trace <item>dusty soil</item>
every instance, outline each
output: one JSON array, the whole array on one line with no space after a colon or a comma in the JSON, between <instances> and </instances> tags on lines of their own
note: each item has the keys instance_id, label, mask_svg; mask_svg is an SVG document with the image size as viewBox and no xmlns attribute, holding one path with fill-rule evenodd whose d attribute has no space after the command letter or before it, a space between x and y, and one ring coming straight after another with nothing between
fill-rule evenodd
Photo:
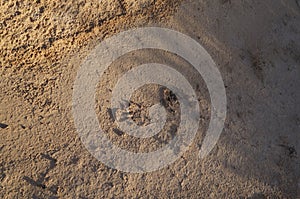
<instances>
[{"instance_id":1,"label":"dusty soil","mask_svg":"<svg viewBox=\"0 0 300 199\"><path fill-rule=\"evenodd\" d=\"M0 198L295 198L300 197L300 163L299 159L300 107L300 1L266 0L262 1L200 0L179 1L171 0L121 0L117 1L79 0L67 0L60 2L41 0L32 1L26 0L22 1L2 0L0 6L0 124ZM125 173L107 167L92 156L82 144L75 128L72 113L72 89L77 70L88 53L104 39L124 30L145 26L154 26L167 27L185 33L202 44L214 59L222 75L226 88L228 104L228 114L225 127L219 141L209 156L200 161L198 154L209 121L210 103L209 97L205 84L201 78L196 76L188 63L175 55L161 51L145 50L122 57L109 67L105 76L99 84L97 92L97 108L99 121L109 137L114 143L127 150L148 152L155 150L169 141L176 132L172 122L167 124L164 129L157 137L141 141L130 137L117 129L110 117L109 104L110 93L119 76L127 70L142 63L154 61L170 65L183 73L194 87L199 98L202 114L200 125L196 138L188 151L172 165L158 171L142 174ZM154 85L139 89L132 98L133 119L142 125L147 123L147 107L160 100L167 108L169 121L177 122L178 116L176 100L168 90Z\"/></svg>"}]
</instances>

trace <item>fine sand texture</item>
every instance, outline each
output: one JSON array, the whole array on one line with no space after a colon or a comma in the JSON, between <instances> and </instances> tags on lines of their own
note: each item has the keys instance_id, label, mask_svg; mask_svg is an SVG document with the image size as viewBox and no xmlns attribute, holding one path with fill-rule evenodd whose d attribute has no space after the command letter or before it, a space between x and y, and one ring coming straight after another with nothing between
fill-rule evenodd
<instances>
[{"instance_id":1,"label":"fine sand texture","mask_svg":"<svg viewBox=\"0 0 300 199\"><path fill-rule=\"evenodd\" d=\"M118 0L65 0L61 1L39 0L1 0L0 5L0 183L0 198L177 198L300 198L300 192L300 48L300 1L294 0ZM227 116L222 134L216 145L207 157L200 159L198 154L209 124L211 108L209 92L201 76L195 72L187 61L174 54L162 50L146 49L135 51L118 58L106 71L97 87L95 107L100 126L104 130L107 137L116 145L129 151L146 153L157 150L170 141L175 135L180 116L180 105L170 89L157 85L145 85L132 94L130 109L132 120L139 125L149 125L149 106L159 102L166 108L167 122L161 132L153 138L137 139L119 130L111 116L110 101L114 86L125 72L144 63L159 63L171 66L184 75L194 89L200 106L201 118L196 136L188 150L175 162L159 170L147 173L127 173L108 167L90 154L81 141L75 126L72 110L73 85L78 70L89 53L102 41L120 32L134 28L154 26L172 29L186 34L202 45L214 60L222 76L226 90L227 100Z\"/></svg>"}]
</instances>

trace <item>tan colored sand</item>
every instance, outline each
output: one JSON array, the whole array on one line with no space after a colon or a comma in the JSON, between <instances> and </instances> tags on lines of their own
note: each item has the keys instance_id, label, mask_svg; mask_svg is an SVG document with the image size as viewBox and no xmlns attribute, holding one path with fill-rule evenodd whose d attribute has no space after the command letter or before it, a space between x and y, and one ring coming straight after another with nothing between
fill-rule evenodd
<instances>
[{"instance_id":1,"label":"tan colored sand","mask_svg":"<svg viewBox=\"0 0 300 199\"><path fill-rule=\"evenodd\" d=\"M173 0L111 1L85 0L47 1L43 0L29 1L2 0L0 4L0 123L7 124L6 128L0 128L0 198L257 198L299 198L300 182L299 142L300 122L300 58L300 8L295 1L271 0L260 1L192 0L180 2ZM173 164L159 171L143 174L135 174L125 173L111 169L92 157L81 142L74 126L72 114L72 87L76 72L82 61L91 50L104 39L124 30L136 27L153 25L167 27L180 31L192 37L204 46L216 62L221 73L227 90L228 112L225 128L217 145L208 157L199 161L198 153L209 120L210 100L204 83L200 77L195 76L188 63L181 59L165 52L144 51L135 53L132 57L124 57L109 68L108 73L98 87L98 118L112 140L117 144L129 150L149 151L159 148L172 137L171 125L156 139L146 141L130 140L127 135L114 130L115 126L109 119L108 109L109 90L125 70L147 61L156 61L171 65L186 74L197 89L202 112L202 120L196 139L188 151ZM133 99L146 107L158 99L158 87L145 87L137 92ZM170 116L176 123L176 114ZM147 115L144 111L139 117Z\"/></svg>"}]
</instances>

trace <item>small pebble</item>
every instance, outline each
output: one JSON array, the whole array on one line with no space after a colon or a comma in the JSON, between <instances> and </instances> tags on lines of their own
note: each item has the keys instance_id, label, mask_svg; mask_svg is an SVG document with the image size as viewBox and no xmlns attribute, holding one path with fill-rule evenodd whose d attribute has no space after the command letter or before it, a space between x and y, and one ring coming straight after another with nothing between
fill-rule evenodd
<instances>
[{"instance_id":1,"label":"small pebble","mask_svg":"<svg viewBox=\"0 0 300 199\"><path fill-rule=\"evenodd\" d=\"M125 133L123 132L118 129L114 128L113 130L115 134L116 133L118 136L121 136Z\"/></svg>"},{"instance_id":2,"label":"small pebble","mask_svg":"<svg viewBox=\"0 0 300 199\"><path fill-rule=\"evenodd\" d=\"M3 123L0 123L0 128L4 129L8 127L8 125Z\"/></svg>"}]
</instances>

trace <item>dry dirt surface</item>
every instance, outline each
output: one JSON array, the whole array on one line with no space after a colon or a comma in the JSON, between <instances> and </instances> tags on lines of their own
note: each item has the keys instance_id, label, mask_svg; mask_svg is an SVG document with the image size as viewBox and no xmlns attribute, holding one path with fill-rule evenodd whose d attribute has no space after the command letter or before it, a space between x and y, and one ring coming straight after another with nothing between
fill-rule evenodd
<instances>
[{"instance_id":1,"label":"dry dirt surface","mask_svg":"<svg viewBox=\"0 0 300 199\"><path fill-rule=\"evenodd\" d=\"M0 162L0 198L300 198L300 144L300 2L296 0L186 0L181 1L169 0L106 0L65 0L61 1L39 0L1 0L0 5ZM102 41L122 31L144 26L157 26L173 29L188 35L203 45L215 61L224 81L227 95L227 116L224 129L217 144L208 156L200 160L198 154L209 121L211 108L209 94L201 76L196 76L189 63L175 55L161 50L143 50L121 57L108 68L105 75L99 83L96 96L97 114L101 126L113 143L127 150L138 152L147 152L156 150L171 140L176 131L179 105L170 90L156 85L145 86L133 93L131 105L132 118L138 125L147 125L147 109L155 102L160 102L167 110L168 122L158 136L144 140L133 138L118 129L111 118L109 103L113 86L124 72L143 63L156 62L172 66L186 76L195 90L198 97L201 111L201 119L197 135L189 149L177 161L158 171L136 174L123 172L110 168L92 156L82 143L75 127L72 112L72 99L73 85L77 70L90 51Z\"/></svg>"}]
</instances>

